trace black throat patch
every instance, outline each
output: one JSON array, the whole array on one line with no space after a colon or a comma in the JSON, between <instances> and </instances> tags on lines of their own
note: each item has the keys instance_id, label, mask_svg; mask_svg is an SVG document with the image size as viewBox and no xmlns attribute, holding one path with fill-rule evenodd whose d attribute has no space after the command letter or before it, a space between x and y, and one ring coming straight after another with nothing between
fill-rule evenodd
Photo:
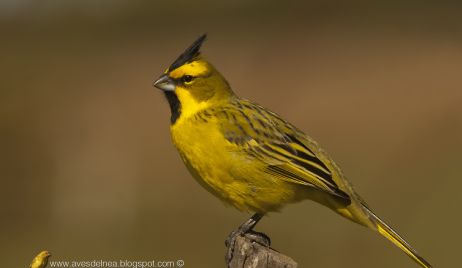
<instances>
[{"instance_id":1,"label":"black throat patch","mask_svg":"<svg viewBox=\"0 0 462 268\"><path fill-rule=\"evenodd\" d=\"M170 107L171 111L171 125L172 125L176 122L179 117L181 113L181 104L175 92L171 91L164 91L164 93L166 97Z\"/></svg>"}]
</instances>

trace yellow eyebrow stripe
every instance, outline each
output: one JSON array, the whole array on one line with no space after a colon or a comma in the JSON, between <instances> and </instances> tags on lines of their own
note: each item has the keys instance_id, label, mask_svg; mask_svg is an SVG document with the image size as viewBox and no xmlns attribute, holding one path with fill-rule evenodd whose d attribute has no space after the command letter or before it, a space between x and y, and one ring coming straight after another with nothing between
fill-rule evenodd
<instances>
[{"instance_id":1,"label":"yellow eyebrow stripe","mask_svg":"<svg viewBox=\"0 0 462 268\"><path fill-rule=\"evenodd\" d=\"M210 73L210 68L202 61L194 61L189 63L188 63L177 68L170 72L169 76L174 79L177 79L182 77L187 74L187 75L196 76L202 76L208 74L209 71Z\"/></svg>"}]
</instances>

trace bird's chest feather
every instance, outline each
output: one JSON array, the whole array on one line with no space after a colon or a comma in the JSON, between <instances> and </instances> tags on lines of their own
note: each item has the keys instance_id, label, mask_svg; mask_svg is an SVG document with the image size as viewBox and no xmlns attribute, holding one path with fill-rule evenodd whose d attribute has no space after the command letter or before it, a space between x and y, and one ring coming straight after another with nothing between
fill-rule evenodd
<instances>
[{"instance_id":1,"label":"bird's chest feather","mask_svg":"<svg viewBox=\"0 0 462 268\"><path fill-rule=\"evenodd\" d=\"M215 193L225 191L226 187L235 180L236 170L240 161L241 154L236 149L232 147L219 130L218 126L212 122L207 122L190 120L188 121L179 122L171 127L171 134L173 142L179 152L182 159L192 174L198 182L208 190Z\"/></svg>"},{"instance_id":2,"label":"bird's chest feather","mask_svg":"<svg viewBox=\"0 0 462 268\"><path fill-rule=\"evenodd\" d=\"M183 161L193 176L203 187L226 203L230 204L243 211L258 211L263 212L277 210L281 199L292 199L283 188L285 184L283 180L274 180L263 172L265 166L263 162L259 161L247 153L243 147L230 142L225 137L216 121L210 120L206 122L200 121L184 121L180 120L170 128L173 142L177 148Z\"/></svg>"}]
</instances>

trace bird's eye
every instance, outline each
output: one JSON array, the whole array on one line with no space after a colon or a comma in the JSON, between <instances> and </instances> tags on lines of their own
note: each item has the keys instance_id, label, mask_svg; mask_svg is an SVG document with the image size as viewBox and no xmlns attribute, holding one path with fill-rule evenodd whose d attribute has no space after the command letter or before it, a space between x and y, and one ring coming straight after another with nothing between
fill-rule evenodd
<instances>
[{"instance_id":1,"label":"bird's eye","mask_svg":"<svg viewBox=\"0 0 462 268\"><path fill-rule=\"evenodd\" d=\"M182 81L186 83L187 83L191 82L194 78L193 76L189 75L185 75L182 77Z\"/></svg>"}]
</instances>

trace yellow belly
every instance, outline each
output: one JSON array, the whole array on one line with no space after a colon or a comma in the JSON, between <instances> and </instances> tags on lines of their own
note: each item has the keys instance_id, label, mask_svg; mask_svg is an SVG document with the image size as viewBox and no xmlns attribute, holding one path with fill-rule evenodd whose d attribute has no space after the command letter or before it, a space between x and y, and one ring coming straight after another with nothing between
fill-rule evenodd
<instances>
[{"instance_id":1,"label":"yellow belly","mask_svg":"<svg viewBox=\"0 0 462 268\"><path fill-rule=\"evenodd\" d=\"M243 211L264 213L270 211L278 210L282 205L303 199L300 195L300 186L289 183L285 181L273 178L264 172L265 164L247 154L240 148L226 140L213 123L201 124L195 124L188 121L173 125L171 129L172 139L186 165L193 176L203 187L223 201Z\"/></svg>"}]
</instances>

